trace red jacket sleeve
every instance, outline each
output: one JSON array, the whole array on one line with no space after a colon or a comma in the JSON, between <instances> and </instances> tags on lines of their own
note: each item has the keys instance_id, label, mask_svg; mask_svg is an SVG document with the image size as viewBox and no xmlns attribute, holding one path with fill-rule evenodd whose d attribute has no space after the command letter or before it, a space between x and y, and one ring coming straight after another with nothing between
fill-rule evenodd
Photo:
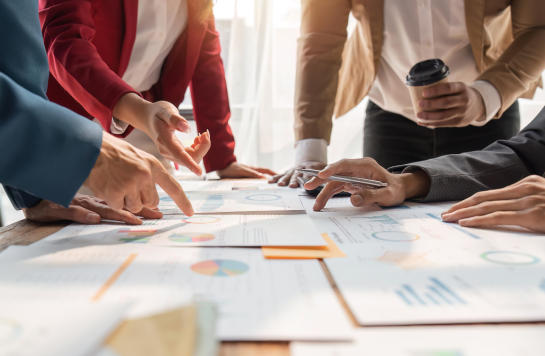
<instances>
[{"instance_id":1,"label":"red jacket sleeve","mask_svg":"<svg viewBox=\"0 0 545 356\"><path fill-rule=\"evenodd\" d=\"M221 48L218 33L215 28L213 17L209 22L207 30L204 38L199 57L191 82L191 90L194 114L199 132L210 131L212 147L204 159L206 171L213 171L225 168L236 160L234 153L235 141L229 123L230 111L223 63L220 56Z\"/></svg>"},{"instance_id":2,"label":"red jacket sleeve","mask_svg":"<svg viewBox=\"0 0 545 356\"><path fill-rule=\"evenodd\" d=\"M118 101L124 94L131 92L141 95L122 80L101 58L92 42L96 32L92 16L92 2L88 0L40 0L40 20L51 73L69 94L80 103L89 114L97 118L106 131L110 131L113 110ZM122 136L128 135L132 130L128 128Z\"/></svg>"}]
</instances>

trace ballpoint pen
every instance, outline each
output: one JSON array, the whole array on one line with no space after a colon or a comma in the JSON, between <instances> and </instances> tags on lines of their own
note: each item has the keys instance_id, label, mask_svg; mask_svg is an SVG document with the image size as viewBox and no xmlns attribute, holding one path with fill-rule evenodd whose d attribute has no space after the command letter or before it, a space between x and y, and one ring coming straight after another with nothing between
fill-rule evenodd
<instances>
[{"instance_id":1,"label":"ballpoint pen","mask_svg":"<svg viewBox=\"0 0 545 356\"><path fill-rule=\"evenodd\" d=\"M389 185L383 182L368 179L349 176L341 175L333 175L326 179L328 180L337 181L351 184L357 187L362 188L367 188L374 189L386 187ZM315 177L318 177L319 170L307 169L297 169L297 173L298 172Z\"/></svg>"}]
</instances>

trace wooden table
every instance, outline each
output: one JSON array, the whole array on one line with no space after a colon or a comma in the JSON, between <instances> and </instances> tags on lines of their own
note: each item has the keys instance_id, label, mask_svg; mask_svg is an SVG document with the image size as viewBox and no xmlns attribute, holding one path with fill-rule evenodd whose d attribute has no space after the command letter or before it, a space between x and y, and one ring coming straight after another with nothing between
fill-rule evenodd
<instances>
[{"instance_id":1,"label":"wooden table","mask_svg":"<svg viewBox=\"0 0 545 356\"><path fill-rule=\"evenodd\" d=\"M0 229L0 251L11 245L28 245L44 238L58 231L69 224L71 222L40 223L24 220L18 222ZM220 356L289 356L289 342L223 342L220 349ZM320 261L325 273L344 308L355 326L358 326L352 314L349 310L344 300L341 296L329 272L322 261ZM537 321L537 323L519 323L522 324L545 324Z\"/></svg>"}]
</instances>

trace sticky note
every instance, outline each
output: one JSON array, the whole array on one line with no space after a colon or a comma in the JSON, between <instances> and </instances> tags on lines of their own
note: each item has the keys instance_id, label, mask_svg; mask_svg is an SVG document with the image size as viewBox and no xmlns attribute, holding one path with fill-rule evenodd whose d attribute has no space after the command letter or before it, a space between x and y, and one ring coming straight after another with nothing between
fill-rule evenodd
<instances>
[{"instance_id":1,"label":"sticky note","mask_svg":"<svg viewBox=\"0 0 545 356\"><path fill-rule=\"evenodd\" d=\"M262 251L265 258L272 259L310 259L323 258L346 257L345 255L330 238L327 233L321 235L327 243L327 246L301 247L262 247Z\"/></svg>"}]
</instances>

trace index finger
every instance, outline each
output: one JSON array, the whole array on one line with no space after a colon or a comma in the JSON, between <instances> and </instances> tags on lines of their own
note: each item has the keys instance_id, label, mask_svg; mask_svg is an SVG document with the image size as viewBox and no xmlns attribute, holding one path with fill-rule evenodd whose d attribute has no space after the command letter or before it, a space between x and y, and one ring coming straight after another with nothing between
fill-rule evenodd
<instances>
[{"instance_id":1,"label":"index finger","mask_svg":"<svg viewBox=\"0 0 545 356\"><path fill-rule=\"evenodd\" d=\"M458 210L470 207L477 205L486 201L505 200L515 199L521 197L521 192L518 193L517 186L511 186L504 188L495 190L485 191L477 193L470 197L460 202L455 204L442 214L448 214Z\"/></svg>"},{"instance_id":2,"label":"index finger","mask_svg":"<svg viewBox=\"0 0 545 356\"><path fill-rule=\"evenodd\" d=\"M180 184L161 166L155 170L154 175L154 181L167 193L186 216L193 216L194 212L191 203L185 194Z\"/></svg>"},{"instance_id":3,"label":"index finger","mask_svg":"<svg viewBox=\"0 0 545 356\"><path fill-rule=\"evenodd\" d=\"M184 147L172 131L163 135L168 136L164 138L162 133L158 139L158 141L169 151L170 155L174 160L175 162L184 166L191 170L193 173L199 176L202 174L202 169L195 161L190 154L186 152Z\"/></svg>"},{"instance_id":4,"label":"index finger","mask_svg":"<svg viewBox=\"0 0 545 356\"><path fill-rule=\"evenodd\" d=\"M377 163L373 160L365 158L359 159L343 159L327 166L321 171L318 173L319 179L326 179L336 174L342 173L344 174L357 172L361 174L377 173Z\"/></svg>"}]
</instances>

